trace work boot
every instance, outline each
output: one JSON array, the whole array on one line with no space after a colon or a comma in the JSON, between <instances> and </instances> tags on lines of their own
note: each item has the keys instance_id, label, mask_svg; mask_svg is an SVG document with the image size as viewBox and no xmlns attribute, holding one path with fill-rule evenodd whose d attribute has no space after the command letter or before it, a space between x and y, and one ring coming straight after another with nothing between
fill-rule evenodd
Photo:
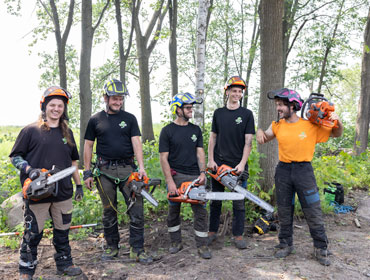
<instances>
[{"instance_id":1,"label":"work boot","mask_svg":"<svg viewBox=\"0 0 370 280\"><path fill-rule=\"evenodd\" d=\"M171 254L175 254L179 252L179 251L183 249L183 246L181 242L172 242L170 247L169 249L169 253Z\"/></svg>"},{"instance_id":2,"label":"work boot","mask_svg":"<svg viewBox=\"0 0 370 280\"><path fill-rule=\"evenodd\" d=\"M212 241L215 241L218 237L216 233L210 234L209 232L207 244L210 245L214 242Z\"/></svg>"},{"instance_id":3,"label":"work boot","mask_svg":"<svg viewBox=\"0 0 370 280\"><path fill-rule=\"evenodd\" d=\"M198 253L201 258L206 259L211 259L212 257L212 255L210 249L209 250L208 246L204 245L198 248Z\"/></svg>"},{"instance_id":4,"label":"work boot","mask_svg":"<svg viewBox=\"0 0 370 280\"><path fill-rule=\"evenodd\" d=\"M330 255L332 255L332 253L326 249L316 248L314 248L314 257L321 265L328 266L332 263L331 262L329 258Z\"/></svg>"},{"instance_id":5,"label":"work boot","mask_svg":"<svg viewBox=\"0 0 370 280\"><path fill-rule=\"evenodd\" d=\"M274 247L279 249L274 254L275 259L276 258L284 258L291 254L292 253L294 249L293 245L290 246L285 244L280 244Z\"/></svg>"},{"instance_id":6,"label":"work boot","mask_svg":"<svg viewBox=\"0 0 370 280\"><path fill-rule=\"evenodd\" d=\"M108 260L112 260L118 256L119 250L118 246L114 246L106 248L101 257L102 260L104 261Z\"/></svg>"},{"instance_id":7,"label":"work boot","mask_svg":"<svg viewBox=\"0 0 370 280\"><path fill-rule=\"evenodd\" d=\"M58 267L57 271L57 275L75 276L82 274L82 270L78 267L74 265L73 265L60 269Z\"/></svg>"},{"instance_id":8,"label":"work boot","mask_svg":"<svg viewBox=\"0 0 370 280\"><path fill-rule=\"evenodd\" d=\"M20 273L19 280L32 280L33 278L33 276L29 274L24 273Z\"/></svg>"},{"instance_id":9,"label":"work boot","mask_svg":"<svg viewBox=\"0 0 370 280\"><path fill-rule=\"evenodd\" d=\"M235 236L234 241L235 247L239 249L246 249L247 247L247 242L241 237L243 236L238 237L240 236L236 237Z\"/></svg>"},{"instance_id":10,"label":"work boot","mask_svg":"<svg viewBox=\"0 0 370 280\"><path fill-rule=\"evenodd\" d=\"M130 259L136 260L136 262L139 262L143 264L149 264L153 262L153 258L146 253L143 248L140 249L135 249L131 247L130 252ZM137 250L137 252L135 251Z\"/></svg>"}]
</instances>

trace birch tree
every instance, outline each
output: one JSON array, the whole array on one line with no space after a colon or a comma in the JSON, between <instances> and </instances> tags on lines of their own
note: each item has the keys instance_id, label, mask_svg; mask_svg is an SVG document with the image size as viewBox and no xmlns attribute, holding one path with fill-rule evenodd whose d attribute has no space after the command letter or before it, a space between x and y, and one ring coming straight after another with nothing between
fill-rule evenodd
<instances>
[{"instance_id":1,"label":"birch tree","mask_svg":"<svg viewBox=\"0 0 370 280\"><path fill-rule=\"evenodd\" d=\"M195 91L196 97L204 99L204 86L206 54L206 43L207 23L207 19L208 11L210 4L209 0L199 0L198 14L197 27L196 52L196 70L195 77L196 75ZM204 103L195 111L194 115L195 123L199 125L200 127L204 127Z\"/></svg>"}]
</instances>

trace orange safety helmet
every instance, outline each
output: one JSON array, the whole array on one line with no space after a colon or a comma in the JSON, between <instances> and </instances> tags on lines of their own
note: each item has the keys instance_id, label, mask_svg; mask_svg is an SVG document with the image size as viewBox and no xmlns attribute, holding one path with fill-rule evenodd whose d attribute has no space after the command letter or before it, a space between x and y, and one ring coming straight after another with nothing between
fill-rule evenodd
<instances>
[{"instance_id":1,"label":"orange safety helmet","mask_svg":"<svg viewBox=\"0 0 370 280\"><path fill-rule=\"evenodd\" d=\"M243 91L246 87L246 84L244 80L241 77L237 76L233 76L229 78L225 84L224 88L224 92L226 95L226 92L229 88L234 86L238 86L243 88Z\"/></svg>"},{"instance_id":2,"label":"orange safety helmet","mask_svg":"<svg viewBox=\"0 0 370 280\"><path fill-rule=\"evenodd\" d=\"M56 97L59 96L65 99L65 103L68 104L70 99L72 98L72 95L66 90L58 86L52 86L48 88L47 88L43 94L40 101L40 107L42 111L44 111L46 106L45 102L46 100L46 98L54 96Z\"/></svg>"}]
</instances>

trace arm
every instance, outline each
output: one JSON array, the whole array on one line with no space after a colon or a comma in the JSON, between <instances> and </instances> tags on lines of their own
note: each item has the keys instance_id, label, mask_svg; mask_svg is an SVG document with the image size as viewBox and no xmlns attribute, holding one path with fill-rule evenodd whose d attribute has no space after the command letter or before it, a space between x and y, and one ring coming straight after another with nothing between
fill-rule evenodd
<instances>
[{"instance_id":1,"label":"arm","mask_svg":"<svg viewBox=\"0 0 370 280\"><path fill-rule=\"evenodd\" d=\"M72 162L72 166L76 166L76 170L75 171L72 175L72 177L76 185L81 185L81 181L79 173L77 161L75 160L73 161Z\"/></svg>"},{"instance_id":2,"label":"arm","mask_svg":"<svg viewBox=\"0 0 370 280\"><path fill-rule=\"evenodd\" d=\"M208 148L208 160L207 167L215 171L217 168L218 167L215 161L214 160L214 149L216 144L217 134L213 132L210 133Z\"/></svg>"},{"instance_id":3,"label":"arm","mask_svg":"<svg viewBox=\"0 0 370 280\"><path fill-rule=\"evenodd\" d=\"M140 178L143 176L147 176L146 171L145 173L143 158L143 153L142 144L140 140L140 136L134 136L130 138L133 146L134 153L139 166L139 174Z\"/></svg>"},{"instance_id":4,"label":"arm","mask_svg":"<svg viewBox=\"0 0 370 280\"><path fill-rule=\"evenodd\" d=\"M171 194L175 194L179 195L176 185L171 174L171 171L168 159L169 152L161 152L160 155L160 162L163 173L164 174L168 189L168 192Z\"/></svg>"},{"instance_id":5,"label":"arm","mask_svg":"<svg viewBox=\"0 0 370 280\"><path fill-rule=\"evenodd\" d=\"M270 125L268 129L265 131L259 128L257 131L256 137L257 141L259 144L263 144L268 142L274 139L275 137L275 136L272 130L272 125Z\"/></svg>"},{"instance_id":6,"label":"arm","mask_svg":"<svg viewBox=\"0 0 370 280\"><path fill-rule=\"evenodd\" d=\"M202 185L206 183L205 168L205 153L203 147L197 147L197 154L198 164L200 171L200 176L197 178L200 180L199 183L200 184Z\"/></svg>"},{"instance_id":7,"label":"arm","mask_svg":"<svg viewBox=\"0 0 370 280\"><path fill-rule=\"evenodd\" d=\"M241 160L239 164L235 167L239 173L243 172L245 170L245 166L252 149L252 141L253 135L251 134L245 134L245 143L243 151L243 155Z\"/></svg>"},{"instance_id":8,"label":"arm","mask_svg":"<svg viewBox=\"0 0 370 280\"><path fill-rule=\"evenodd\" d=\"M339 116L334 112L332 112L329 118L331 120L337 120L338 127L337 128L333 128L330 137L336 138L334 137L340 137L342 135L343 131L343 125L339 118Z\"/></svg>"},{"instance_id":9,"label":"arm","mask_svg":"<svg viewBox=\"0 0 370 280\"><path fill-rule=\"evenodd\" d=\"M84 157L85 171L90 171L91 166L91 162L93 149L94 141L89 140L85 140L84 147ZM86 186L89 190L91 190L94 184L93 182L93 178L91 177L87 177L89 178L84 178L84 182Z\"/></svg>"}]
</instances>

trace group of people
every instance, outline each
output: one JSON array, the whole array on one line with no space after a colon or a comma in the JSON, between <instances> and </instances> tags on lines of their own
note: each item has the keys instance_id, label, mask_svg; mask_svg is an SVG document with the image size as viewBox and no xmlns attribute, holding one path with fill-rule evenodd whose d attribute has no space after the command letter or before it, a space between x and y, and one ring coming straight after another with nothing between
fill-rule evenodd
<instances>
[{"instance_id":1,"label":"group of people","mask_svg":"<svg viewBox=\"0 0 370 280\"><path fill-rule=\"evenodd\" d=\"M133 196L125 181L135 169L141 178L147 176L144 165L140 128L134 115L122 110L124 99L129 93L121 81L113 79L104 84L105 109L90 117L85 134L83 181L90 191L95 184L99 192L103 208L103 223L106 248L101 256L104 261L118 257L120 240L117 217L117 190L121 191L125 199L130 219L129 232L130 258L142 263L152 263L154 258L144 251L144 224L143 199L141 195ZM243 188L247 188L248 172L248 160L252 147L252 140L255 133L253 112L240 105L246 85L242 78L233 75L226 83L224 89L226 104L214 112L208 147L208 163L203 148L203 136L200 127L190 122L193 112L193 106L203 102L189 93L176 94L168 104L176 119L161 130L159 141L160 162L170 196L176 196L182 183L199 179L200 184L206 184L206 169L215 170L223 164L231 166L241 175ZM275 256L282 259L293 252L293 220L294 198L297 193L314 241L314 256L323 265L330 265L327 236L325 232L318 191L311 163L316 143L328 141L329 136L337 137L342 134L343 127L337 115L333 112L330 119L338 121L338 128L328 129L299 118L296 113L302 106L303 101L296 91L285 88L270 92L268 97L275 100L279 119L265 131L257 129L257 142L262 144L276 138L279 145L279 163L276 169L275 182L278 214L280 226L279 241ZM27 178L37 179L43 167L50 170L54 164L61 170L77 164L79 157L73 134L68 125L67 105L72 97L68 91L54 85L45 91L40 102L41 114L38 121L23 128L19 134L10 155L11 161L19 170L22 185ZM73 178L76 186L75 199L80 201L84 195L79 174L77 169L73 174L59 181L57 194L38 200L24 199L24 219L26 227L20 250L19 270L21 279L32 279L37 265L37 248L42 238L44 224L50 213L53 226L53 242L56 252L54 256L58 274L72 276L83 274L82 270L73 264L68 236L72 215ZM199 256L205 259L213 258L209 246L217 237L222 205L221 201L210 201L210 218L203 204L193 204L195 242ZM180 215L181 203L169 201L167 223L171 244L168 253L175 254L182 250L181 223ZM247 249L247 243L244 238L245 200L235 200L233 204L232 234L235 247L239 249ZM212 178L212 191L223 192L225 187ZM95 141L97 158L94 167L91 164Z\"/></svg>"}]
</instances>

